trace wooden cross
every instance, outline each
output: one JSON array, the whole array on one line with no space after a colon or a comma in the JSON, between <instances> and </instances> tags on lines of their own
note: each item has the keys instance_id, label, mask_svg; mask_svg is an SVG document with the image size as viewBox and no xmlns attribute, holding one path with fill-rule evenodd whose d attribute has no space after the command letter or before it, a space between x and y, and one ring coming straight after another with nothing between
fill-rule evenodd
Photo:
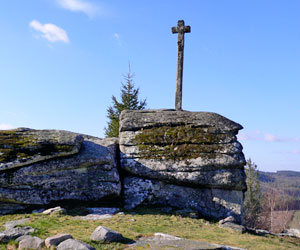
<instances>
[{"instance_id":1,"label":"wooden cross","mask_svg":"<svg viewBox=\"0 0 300 250\"><path fill-rule=\"evenodd\" d=\"M184 46L184 33L188 33L192 32L190 26L184 26L184 20L179 20L178 22L178 26L176 27L172 27L172 33L178 33L178 48L177 67L176 87L175 106L176 110L182 110L182 86L183 70L183 66Z\"/></svg>"}]
</instances>

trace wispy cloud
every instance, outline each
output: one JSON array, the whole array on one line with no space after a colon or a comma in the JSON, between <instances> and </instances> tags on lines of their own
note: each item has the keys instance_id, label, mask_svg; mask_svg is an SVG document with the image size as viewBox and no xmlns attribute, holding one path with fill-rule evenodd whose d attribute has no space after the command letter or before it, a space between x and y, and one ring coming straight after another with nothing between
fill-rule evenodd
<instances>
[{"instance_id":1,"label":"wispy cloud","mask_svg":"<svg viewBox=\"0 0 300 250\"><path fill-rule=\"evenodd\" d=\"M283 140L281 138L271 134L267 133L264 135L264 140L268 142L282 142Z\"/></svg>"},{"instance_id":2,"label":"wispy cloud","mask_svg":"<svg viewBox=\"0 0 300 250\"><path fill-rule=\"evenodd\" d=\"M293 150L289 153L291 153L295 155L300 155L300 150Z\"/></svg>"},{"instance_id":3,"label":"wispy cloud","mask_svg":"<svg viewBox=\"0 0 300 250\"><path fill-rule=\"evenodd\" d=\"M242 132L238 134L238 138L240 141L255 140L260 140L261 138L261 132L259 131L251 131L247 132Z\"/></svg>"},{"instance_id":4,"label":"wispy cloud","mask_svg":"<svg viewBox=\"0 0 300 250\"><path fill-rule=\"evenodd\" d=\"M238 135L238 139L241 141L250 141L248 140L256 141L275 142L300 142L300 138L296 137L286 137L274 135L270 133L263 133L259 131L248 131L250 132L243 133L243 132Z\"/></svg>"},{"instance_id":5,"label":"wispy cloud","mask_svg":"<svg viewBox=\"0 0 300 250\"><path fill-rule=\"evenodd\" d=\"M2 124L4 123L0 124L0 130L7 130L15 128L11 125L9 124Z\"/></svg>"},{"instance_id":6,"label":"wispy cloud","mask_svg":"<svg viewBox=\"0 0 300 250\"><path fill-rule=\"evenodd\" d=\"M98 14L100 9L97 5L87 1L83 0L57 0L57 2L62 8L75 12L82 12L92 18Z\"/></svg>"},{"instance_id":7,"label":"wispy cloud","mask_svg":"<svg viewBox=\"0 0 300 250\"><path fill-rule=\"evenodd\" d=\"M294 149L292 150L285 150L274 152L278 154L278 153L281 154L297 155L300 155L300 150L298 149Z\"/></svg>"},{"instance_id":8,"label":"wispy cloud","mask_svg":"<svg viewBox=\"0 0 300 250\"><path fill-rule=\"evenodd\" d=\"M268 142L299 142L300 140L299 138L295 137L290 137L276 136L272 134L268 133L264 134L264 140Z\"/></svg>"},{"instance_id":9,"label":"wispy cloud","mask_svg":"<svg viewBox=\"0 0 300 250\"><path fill-rule=\"evenodd\" d=\"M120 47L122 45L121 40L119 33L114 33L114 37Z\"/></svg>"},{"instance_id":10,"label":"wispy cloud","mask_svg":"<svg viewBox=\"0 0 300 250\"><path fill-rule=\"evenodd\" d=\"M29 23L29 25L30 27L41 33L39 37L41 37L48 40L50 42L60 42L69 43L70 41L68 37L67 32L63 29L51 23L43 24L36 20L34 20Z\"/></svg>"}]
</instances>

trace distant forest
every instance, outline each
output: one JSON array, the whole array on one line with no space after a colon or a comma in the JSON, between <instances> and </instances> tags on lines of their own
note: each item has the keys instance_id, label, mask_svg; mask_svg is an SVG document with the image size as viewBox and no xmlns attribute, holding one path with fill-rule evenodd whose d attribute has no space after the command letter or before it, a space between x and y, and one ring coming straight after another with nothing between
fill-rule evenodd
<instances>
[{"instance_id":1,"label":"distant forest","mask_svg":"<svg viewBox=\"0 0 300 250\"><path fill-rule=\"evenodd\" d=\"M280 197L280 204L277 204L277 210L282 210L280 209L284 207L290 210L300 210L300 172L292 171L277 171L276 173L272 172L267 172L259 171L259 178L261 186L261 191L266 193L273 189L277 191Z\"/></svg>"}]
</instances>

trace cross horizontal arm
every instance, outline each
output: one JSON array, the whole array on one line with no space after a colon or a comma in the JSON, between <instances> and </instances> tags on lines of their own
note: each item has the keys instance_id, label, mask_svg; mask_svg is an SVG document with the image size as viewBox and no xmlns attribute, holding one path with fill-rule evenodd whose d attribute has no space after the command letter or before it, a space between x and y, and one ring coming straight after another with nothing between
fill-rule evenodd
<instances>
[{"instance_id":1,"label":"cross horizontal arm","mask_svg":"<svg viewBox=\"0 0 300 250\"><path fill-rule=\"evenodd\" d=\"M191 31L191 27L189 26L184 26L184 33L190 33Z\"/></svg>"},{"instance_id":2,"label":"cross horizontal arm","mask_svg":"<svg viewBox=\"0 0 300 250\"><path fill-rule=\"evenodd\" d=\"M172 27L172 31L173 35L174 33L178 33L177 28L178 27Z\"/></svg>"},{"instance_id":3,"label":"cross horizontal arm","mask_svg":"<svg viewBox=\"0 0 300 250\"><path fill-rule=\"evenodd\" d=\"M191 31L191 27L189 26L182 26L180 27L172 27L172 31L173 35L175 33L190 33Z\"/></svg>"}]
</instances>

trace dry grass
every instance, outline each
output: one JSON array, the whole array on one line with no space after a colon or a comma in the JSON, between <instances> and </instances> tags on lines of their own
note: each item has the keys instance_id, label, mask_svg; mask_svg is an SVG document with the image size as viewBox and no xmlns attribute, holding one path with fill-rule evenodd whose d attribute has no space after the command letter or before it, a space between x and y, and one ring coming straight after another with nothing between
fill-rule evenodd
<instances>
[{"instance_id":1,"label":"dry grass","mask_svg":"<svg viewBox=\"0 0 300 250\"><path fill-rule=\"evenodd\" d=\"M272 232L276 233L280 233L284 231L288 226L292 219L294 214L294 211L274 211L273 214L274 218L273 219L273 225Z\"/></svg>"},{"instance_id":2,"label":"dry grass","mask_svg":"<svg viewBox=\"0 0 300 250\"><path fill-rule=\"evenodd\" d=\"M300 210L297 210L296 212L295 210L291 221L289 224L289 228L296 228L300 229Z\"/></svg>"}]
</instances>

